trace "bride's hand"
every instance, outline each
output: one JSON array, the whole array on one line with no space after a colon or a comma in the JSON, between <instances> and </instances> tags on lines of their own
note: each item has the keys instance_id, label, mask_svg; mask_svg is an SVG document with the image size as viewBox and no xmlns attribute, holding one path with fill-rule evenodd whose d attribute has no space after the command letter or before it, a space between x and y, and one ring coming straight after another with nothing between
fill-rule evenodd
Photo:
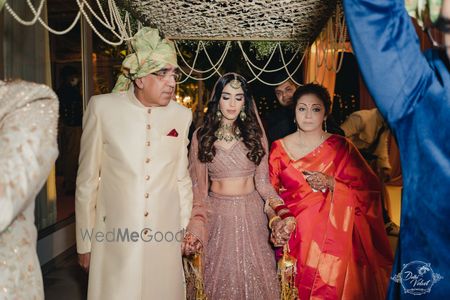
<instances>
[{"instance_id":1,"label":"bride's hand","mask_svg":"<svg viewBox=\"0 0 450 300\"><path fill-rule=\"evenodd\" d=\"M295 229L296 225L295 220L292 216L287 218L279 221L272 226L271 241L276 247L280 247L287 243L289 241L291 234Z\"/></svg>"},{"instance_id":2,"label":"bride's hand","mask_svg":"<svg viewBox=\"0 0 450 300\"><path fill-rule=\"evenodd\" d=\"M203 246L202 245L200 240L190 232L187 232L185 235L181 246L182 250L182 254L186 256L189 256L201 251Z\"/></svg>"}]
</instances>

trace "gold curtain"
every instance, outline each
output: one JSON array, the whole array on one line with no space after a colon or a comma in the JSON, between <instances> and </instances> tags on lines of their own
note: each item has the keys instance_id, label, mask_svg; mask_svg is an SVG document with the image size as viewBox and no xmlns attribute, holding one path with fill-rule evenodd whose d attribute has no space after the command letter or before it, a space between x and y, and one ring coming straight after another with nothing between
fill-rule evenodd
<instances>
[{"instance_id":1,"label":"gold curtain","mask_svg":"<svg viewBox=\"0 0 450 300\"><path fill-rule=\"evenodd\" d=\"M304 69L305 75L304 73L305 83L318 83L326 87L329 92L331 96L331 100L333 100L336 78L336 73L332 66L336 66L337 58L338 51L334 51L330 49L324 49L325 45L317 40L308 50L306 58L306 65Z\"/></svg>"}]
</instances>

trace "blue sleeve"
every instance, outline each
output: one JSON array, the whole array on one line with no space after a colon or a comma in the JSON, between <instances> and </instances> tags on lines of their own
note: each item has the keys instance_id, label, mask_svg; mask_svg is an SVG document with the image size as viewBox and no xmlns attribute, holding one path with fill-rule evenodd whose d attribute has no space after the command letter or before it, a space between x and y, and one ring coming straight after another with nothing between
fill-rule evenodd
<instances>
[{"instance_id":1,"label":"blue sleeve","mask_svg":"<svg viewBox=\"0 0 450 300\"><path fill-rule=\"evenodd\" d=\"M421 52L418 38L411 20L404 7L404 1L398 0L344 0L345 14L353 48L357 58L361 72L370 92L382 114L392 126L400 119L412 112L431 84L434 74L427 61Z\"/></svg>"}]
</instances>

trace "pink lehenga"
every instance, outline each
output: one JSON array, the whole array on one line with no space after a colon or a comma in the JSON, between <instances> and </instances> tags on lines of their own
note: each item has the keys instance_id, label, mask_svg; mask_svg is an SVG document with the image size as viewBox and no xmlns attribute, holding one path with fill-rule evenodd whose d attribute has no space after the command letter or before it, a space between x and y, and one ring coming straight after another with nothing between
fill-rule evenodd
<instances>
[{"instance_id":1,"label":"pink lehenga","mask_svg":"<svg viewBox=\"0 0 450 300\"><path fill-rule=\"evenodd\" d=\"M279 286L276 270L276 264L273 251L270 245L267 218L264 212L264 199L271 197L278 197L271 185L268 176L268 167L267 154L263 158L258 167L246 157L248 150L242 141L237 142L229 150L216 146L216 155L211 163L203 163L198 160L198 140L195 131L192 142L190 156L190 172L193 183L194 201L192 216L187 230L199 238L203 244L204 284L206 295L209 300L224 299L279 299ZM256 190L249 194L234 196L221 195L208 191L209 181L231 179L229 178L254 177Z\"/></svg>"}]
</instances>

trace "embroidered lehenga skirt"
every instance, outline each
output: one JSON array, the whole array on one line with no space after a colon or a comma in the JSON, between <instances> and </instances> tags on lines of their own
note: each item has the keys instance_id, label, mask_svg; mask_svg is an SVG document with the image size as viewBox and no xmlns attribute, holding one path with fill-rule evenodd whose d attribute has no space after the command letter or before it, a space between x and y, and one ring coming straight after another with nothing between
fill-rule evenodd
<instances>
[{"instance_id":1,"label":"embroidered lehenga skirt","mask_svg":"<svg viewBox=\"0 0 450 300\"><path fill-rule=\"evenodd\" d=\"M247 195L239 196L225 196L210 192L207 200L209 208L208 215L209 238L205 254L205 270L204 277L206 294L209 300L225 299L229 300L242 299L279 299L279 286L276 271L276 264L273 252L269 242L269 233L267 225L267 218L263 210L264 203L257 191Z\"/></svg>"}]
</instances>

